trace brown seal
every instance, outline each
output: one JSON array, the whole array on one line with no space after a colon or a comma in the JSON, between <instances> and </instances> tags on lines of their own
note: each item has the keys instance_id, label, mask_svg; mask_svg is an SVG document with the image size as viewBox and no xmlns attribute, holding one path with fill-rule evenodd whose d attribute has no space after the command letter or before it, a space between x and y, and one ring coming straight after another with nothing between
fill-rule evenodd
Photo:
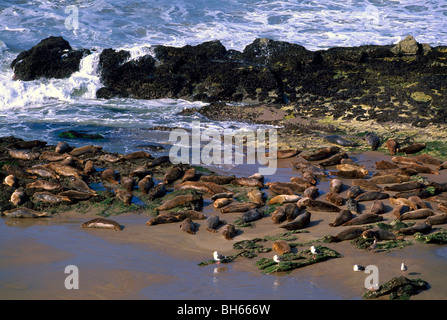
<instances>
[{"instance_id":1,"label":"brown seal","mask_svg":"<svg viewBox=\"0 0 447 320\"><path fill-rule=\"evenodd\" d=\"M20 167L15 165L5 164L2 168L4 171L5 169L8 174L8 175L12 175L16 178L25 179L31 179L38 178L35 176L31 176L24 170Z\"/></svg>"},{"instance_id":2,"label":"brown seal","mask_svg":"<svg viewBox=\"0 0 447 320\"><path fill-rule=\"evenodd\" d=\"M397 141L395 139L391 138L387 140L386 145L387 149L390 151L390 155L393 156L395 155L399 146Z\"/></svg>"},{"instance_id":3,"label":"brown seal","mask_svg":"<svg viewBox=\"0 0 447 320\"><path fill-rule=\"evenodd\" d=\"M287 204L283 206L286 217L286 220L289 222L293 221L300 213L300 211L298 207L295 203L287 203Z\"/></svg>"},{"instance_id":4,"label":"brown seal","mask_svg":"<svg viewBox=\"0 0 447 320\"><path fill-rule=\"evenodd\" d=\"M289 194L281 191L284 191L288 190L293 193L292 194L300 192L303 192L306 188L306 186L304 185L293 182L274 182L270 183L265 184L267 185L269 189L278 194Z\"/></svg>"},{"instance_id":5,"label":"brown seal","mask_svg":"<svg viewBox=\"0 0 447 320\"><path fill-rule=\"evenodd\" d=\"M193 189L206 193L212 194L212 195L220 193L230 193L226 188L222 186L212 182L189 181L185 181L175 186L175 189Z\"/></svg>"},{"instance_id":6,"label":"brown seal","mask_svg":"<svg viewBox=\"0 0 447 320\"><path fill-rule=\"evenodd\" d=\"M334 227L340 226L344 223L352 219L353 216L351 211L349 210L343 209L345 210L341 210L340 212L332 223L329 223L329 226Z\"/></svg>"},{"instance_id":7,"label":"brown seal","mask_svg":"<svg viewBox=\"0 0 447 320\"><path fill-rule=\"evenodd\" d=\"M328 194L327 192L325 199L330 202L334 204L335 205L339 206L343 205L344 201L343 197L337 193L333 192L329 192Z\"/></svg>"},{"instance_id":8,"label":"brown seal","mask_svg":"<svg viewBox=\"0 0 447 320\"><path fill-rule=\"evenodd\" d=\"M95 170L97 169L95 169L93 161L89 160L85 163L85 164L83 172L85 175L89 175L97 171Z\"/></svg>"},{"instance_id":9,"label":"brown seal","mask_svg":"<svg viewBox=\"0 0 447 320\"><path fill-rule=\"evenodd\" d=\"M38 140L30 140L28 141L20 141L13 143L8 146L8 148L17 149L27 149L40 148L46 146L47 142Z\"/></svg>"},{"instance_id":10,"label":"brown seal","mask_svg":"<svg viewBox=\"0 0 447 320\"><path fill-rule=\"evenodd\" d=\"M403 238L401 235L400 237L389 231L385 230L381 228L376 227L371 229L366 230L362 233L362 237L364 238L368 238L372 239L373 238L377 240L394 240L398 239L403 240Z\"/></svg>"},{"instance_id":11,"label":"brown seal","mask_svg":"<svg viewBox=\"0 0 447 320\"><path fill-rule=\"evenodd\" d=\"M150 189L154 186L154 182L152 176L153 175L146 175L145 177L138 182L138 187L143 194L146 195L148 194Z\"/></svg>"},{"instance_id":12,"label":"brown seal","mask_svg":"<svg viewBox=\"0 0 447 320\"><path fill-rule=\"evenodd\" d=\"M339 179L334 178L336 179L330 179L330 191L334 193L340 193L342 190L343 186L343 182Z\"/></svg>"},{"instance_id":13,"label":"brown seal","mask_svg":"<svg viewBox=\"0 0 447 320\"><path fill-rule=\"evenodd\" d=\"M317 187L313 186L312 187L306 188L303 193L303 196L306 197L313 199L315 199L319 194L319 189Z\"/></svg>"},{"instance_id":14,"label":"brown seal","mask_svg":"<svg viewBox=\"0 0 447 320\"><path fill-rule=\"evenodd\" d=\"M329 212L339 212L342 210L337 206L333 205L333 204L318 200L313 200L309 198L303 198L297 202L297 206L301 209L302 208L306 208L312 211Z\"/></svg>"},{"instance_id":15,"label":"brown seal","mask_svg":"<svg viewBox=\"0 0 447 320\"><path fill-rule=\"evenodd\" d=\"M425 186L424 184L417 181L409 181L411 182L402 183L389 186L385 186L384 189L386 191L406 191L415 189L424 188Z\"/></svg>"},{"instance_id":16,"label":"brown seal","mask_svg":"<svg viewBox=\"0 0 447 320\"><path fill-rule=\"evenodd\" d=\"M235 176L234 175L230 176L220 175L202 175L199 180L202 181L209 182L211 182L221 185L232 183L230 182L235 179Z\"/></svg>"},{"instance_id":17,"label":"brown seal","mask_svg":"<svg viewBox=\"0 0 447 320\"><path fill-rule=\"evenodd\" d=\"M198 175L196 169L194 168L189 168L184 174L181 180L181 182L188 181L194 181L198 179Z\"/></svg>"},{"instance_id":18,"label":"brown seal","mask_svg":"<svg viewBox=\"0 0 447 320\"><path fill-rule=\"evenodd\" d=\"M83 173L79 170L71 166L53 162L51 162L43 166L50 169L54 171L58 174L62 176L71 177L81 178L82 174Z\"/></svg>"},{"instance_id":19,"label":"brown seal","mask_svg":"<svg viewBox=\"0 0 447 320\"><path fill-rule=\"evenodd\" d=\"M290 182L303 186L304 189L310 188L311 187L315 185L313 184L306 179L301 177L291 177L290 180Z\"/></svg>"},{"instance_id":20,"label":"brown seal","mask_svg":"<svg viewBox=\"0 0 447 320\"><path fill-rule=\"evenodd\" d=\"M329 171L330 175L334 175L342 178L357 179L363 178L367 175L365 173L359 170L352 170L348 171L343 170L339 171Z\"/></svg>"},{"instance_id":21,"label":"brown seal","mask_svg":"<svg viewBox=\"0 0 447 320\"><path fill-rule=\"evenodd\" d=\"M33 198L37 200L42 202L55 204L63 202L71 202L71 201L68 197L64 196L56 195L47 191L43 191L45 192L36 192L33 194Z\"/></svg>"},{"instance_id":22,"label":"brown seal","mask_svg":"<svg viewBox=\"0 0 447 320\"><path fill-rule=\"evenodd\" d=\"M442 192L446 192L447 190L447 183L430 182L429 185L430 186L434 187L436 190L436 191L441 193Z\"/></svg>"},{"instance_id":23,"label":"brown seal","mask_svg":"<svg viewBox=\"0 0 447 320\"><path fill-rule=\"evenodd\" d=\"M286 224L280 226L278 227L283 228L287 230L295 230L302 229L308 226L310 222L311 217L311 213L309 211L305 210L304 212L300 214L292 221Z\"/></svg>"},{"instance_id":24,"label":"brown seal","mask_svg":"<svg viewBox=\"0 0 447 320\"><path fill-rule=\"evenodd\" d=\"M173 182L176 180L181 178L183 174L183 170L179 167L177 166L172 167L174 168L169 169L166 173L163 178L163 182L166 184L168 184Z\"/></svg>"},{"instance_id":25,"label":"brown seal","mask_svg":"<svg viewBox=\"0 0 447 320\"><path fill-rule=\"evenodd\" d=\"M60 178L60 176L58 175L52 170L41 165L37 165L30 168L27 168L26 171L27 172L31 174L35 174L42 177L46 178L50 178L56 180Z\"/></svg>"},{"instance_id":26,"label":"brown seal","mask_svg":"<svg viewBox=\"0 0 447 320\"><path fill-rule=\"evenodd\" d=\"M432 225L422 221L420 221L412 226L399 229L394 232L397 234L412 235L418 232L425 233L426 233L432 230Z\"/></svg>"},{"instance_id":27,"label":"brown seal","mask_svg":"<svg viewBox=\"0 0 447 320\"><path fill-rule=\"evenodd\" d=\"M68 153L73 156L78 156L83 154L88 153L96 152L102 150L102 147L100 146L88 145L87 146L83 146L81 147L75 148Z\"/></svg>"},{"instance_id":28,"label":"brown seal","mask_svg":"<svg viewBox=\"0 0 447 320\"><path fill-rule=\"evenodd\" d=\"M56 161L62 161L69 157L70 155L66 153L61 153L49 151L45 151L41 153L39 157L39 160Z\"/></svg>"},{"instance_id":29,"label":"brown seal","mask_svg":"<svg viewBox=\"0 0 447 320\"><path fill-rule=\"evenodd\" d=\"M21 160L35 160L39 158L40 154L41 153L31 151L23 150L8 150L9 155L13 158Z\"/></svg>"},{"instance_id":30,"label":"brown seal","mask_svg":"<svg viewBox=\"0 0 447 320\"><path fill-rule=\"evenodd\" d=\"M426 148L426 143L414 143L412 144L399 149L396 151L408 154L413 154L421 151Z\"/></svg>"},{"instance_id":31,"label":"brown seal","mask_svg":"<svg viewBox=\"0 0 447 320\"><path fill-rule=\"evenodd\" d=\"M191 219L189 218L187 218L183 220L179 227L180 227L182 231L186 232L186 233L194 235L195 233L195 227Z\"/></svg>"},{"instance_id":32,"label":"brown seal","mask_svg":"<svg viewBox=\"0 0 447 320\"><path fill-rule=\"evenodd\" d=\"M411 169L416 170L417 173L437 174L439 174L439 172L430 168L430 167L425 166L418 164L411 164L404 167Z\"/></svg>"},{"instance_id":33,"label":"brown seal","mask_svg":"<svg viewBox=\"0 0 447 320\"><path fill-rule=\"evenodd\" d=\"M117 179L117 176L114 169L110 168L104 170L101 174L102 179L111 183L115 185L118 185L119 183Z\"/></svg>"},{"instance_id":34,"label":"brown seal","mask_svg":"<svg viewBox=\"0 0 447 320\"><path fill-rule=\"evenodd\" d=\"M263 198L263 193L258 189L253 189L253 190L247 193L247 196L251 202L256 203L260 205L264 205L265 203L264 199Z\"/></svg>"},{"instance_id":35,"label":"brown seal","mask_svg":"<svg viewBox=\"0 0 447 320\"><path fill-rule=\"evenodd\" d=\"M428 224L433 225L446 224L447 222L447 213L443 213L441 214L437 214L426 218L425 222Z\"/></svg>"},{"instance_id":36,"label":"brown seal","mask_svg":"<svg viewBox=\"0 0 447 320\"><path fill-rule=\"evenodd\" d=\"M98 160L107 162L112 163L116 163L122 160L124 158L120 155L108 154L103 154L97 158Z\"/></svg>"},{"instance_id":37,"label":"brown seal","mask_svg":"<svg viewBox=\"0 0 447 320\"><path fill-rule=\"evenodd\" d=\"M355 226L357 227L352 227L345 229L334 236L329 236L329 241L332 242L338 242L355 239L361 236L366 229L365 227L361 227Z\"/></svg>"},{"instance_id":38,"label":"brown seal","mask_svg":"<svg viewBox=\"0 0 447 320\"><path fill-rule=\"evenodd\" d=\"M163 197L166 193L167 191L166 186L164 183L160 183L156 185L148 191L147 196L148 201L151 201L155 199L155 198L159 198Z\"/></svg>"},{"instance_id":39,"label":"brown seal","mask_svg":"<svg viewBox=\"0 0 447 320\"><path fill-rule=\"evenodd\" d=\"M403 214L411 209L411 208L405 205L401 204L399 205L398 205L393 209L392 213L399 221L401 218L402 214Z\"/></svg>"},{"instance_id":40,"label":"brown seal","mask_svg":"<svg viewBox=\"0 0 447 320\"><path fill-rule=\"evenodd\" d=\"M419 188L421 189L416 189L405 191L399 192L394 195L394 197L399 198L399 197L404 198L408 198L413 196L417 196L422 199L423 198L424 199L430 197L431 197L431 193L426 190L426 188Z\"/></svg>"},{"instance_id":41,"label":"brown seal","mask_svg":"<svg viewBox=\"0 0 447 320\"><path fill-rule=\"evenodd\" d=\"M416 196L412 196L408 197L408 200L414 203L418 209L426 208L430 208L429 207L420 197Z\"/></svg>"},{"instance_id":42,"label":"brown seal","mask_svg":"<svg viewBox=\"0 0 447 320\"><path fill-rule=\"evenodd\" d=\"M438 204L438 208L440 211L447 212L447 203L445 202L439 202Z\"/></svg>"},{"instance_id":43,"label":"brown seal","mask_svg":"<svg viewBox=\"0 0 447 320\"><path fill-rule=\"evenodd\" d=\"M130 177L122 177L120 183L122 187L126 190L130 192L133 190L135 183L135 181Z\"/></svg>"},{"instance_id":44,"label":"brown seal","mask_svg":"<svg viewBox=\"0 0 447 320\"><path fill-rule=\"evenodd\" d=\"M14 206L18 206L24 203L26 196L22 189L16 189L12 194L10 200L10 201Z\"/></svg>"},{"instance_id":45,"label":"brown seal","mask_svg":"<svg viewBox=\"0 0 447 320\"><path fill-rule=\"evenodd\" d=\"M389 194L381 192L375 191L370 191L363 193L356 197L355 200L359 202L364 201L378 200L385 199L389 198Z\"/></svg>"},{"instance_id":46,"label":"brown seal","mask_svg":"<svg viewBox=\"0 0 447 320\"><path fill-rule=\"evenodd\" d=\"M232 200L231 198L219 198L213 201L213 205L215 208L219 208L223 207L233 201Z\"/></svg>"},{"instance_id":47,"label":"brown seal","mask_svg":"<svg viewBox=\"0 0 447 320\"><path fill-rule=\"evenodd\" d=\"M129 173L129 177L133 178L135 177L139 179L140 180L147 176L147 175L151 175L151 171L150 171L146 168L143 166L139 166L134 170Z\"/></svg>"},{"instance_id":48,"label":"brown seal","mask_svg":"<svg viewBox=\"0 0 447 320\"><path fill-rule=\"evenodd\" d=\"M184 210L186 211L172 212L168 212L160 214L146 222L147 225L150 226L154 225L167 223L178 222L182 221L187 218L194 219L203 220L207 218L205 215L197 211L193 210Z\"/></svg>"},{"instance_id":49,"label":"brown seal","mask_svg":"<svg viewBox=\"0 0 447 320\"><path fill-rule=\"evenodd\" d=\"M379 200L374 200L374 202L371 208L370 213L379 214L383 214L385 211L385 206L383 202Z\"/></svg>"},{"instance_id":50,"label":"brown seal","mask_svg":"<svg viewBox=\"0 0 447 320\"><path fill-rule=\"evenodd\" d=\"M274 224L279 224L285 221L286 219L286 215L285 211L283 207L277 207L274 212L271 214L271 218Z\"/></svg>"},{"instance_id":51,"label":"brown seal","mask_svg":"<svg viewBox=\"0 0 447 320\"><path fill-rule=\"evenodd\" d=\"M58 183L45 180L37 180L30 183L26 184L26 188L29 189L42 189L48 191L56 191L62 189L62 185Z\"/></svg>"},{"instance_id":52,"label":"brown seal","mask_svg":"<svg viewBox=\"0 0 447 320\"><path fill-rule=\"evenodd\" d=\"M70 151L71 148L70 147L68 143L64 141L62 141L58 143L55 148L55 152L62 154Z\"/></svg>"},{"instance_id":53,"label":"brown seal","mask_svg":"<svg viewBox=\"0 0 447 320\"><path fill-rule=\"evenodd\" d=\"M111 219L101 218L95 218L84 223L80 226L83 228L96 228L109 229L113 229L117 231L121 231L123 229L121 225L115 221Z\"/></svg>"},{"instance_id":54,"label":"brown seal","mask_svg":"<svg viewBox=\"0 0 447 320\"><path fill-rule=\"evenodd\" d=\"M257 204L250 202L233 202L220 210L222 214L223 213L240 212L245 212L258 207L258 204Z\"/></svg>"},{"instance_id":55,"label":"brown seal","mask_svg":"<svg viewBox=\"0 0 447 320\"><path fill-rule=\"evenodd\" d=\"M312 152L308 152L304 154L300 154L302 155L300 156L306 160L311 161L323 160L328 158L337 153L341 151L340 147L332 146L330 147L320 148Z\"/></svg>"},{"instance_id":56,"label":"brown seal","mask_svg":"<svg viewBox=\"0 0 447 320\"><path fill-rule=\"evenodd\" d=\"M24 207L20 207L10 210L6 210L1 213L3 215L12 218L34 218L45 217L49 217L52 215L46 212L40 212Z\"/></svg>"},{"instance_id":57,"label":"brown seal","mask_svg":"<svg viewBox=\"0 0 447 320\"><path fill-rule=\"evenodd\" d=\"M75 190L67 190L59 193L57 194L60 196L66 197L72 201L82 201L87 200L94 196L96 196L96 194L89 193L81 191Z\"/></svg>"},{"instance_id":58,"label":"brown seal","mask_svg":"<svg viewBox=\"0 0 447 320\"><path fill-rule=\"evenodd\" d=\"M399 205L405 205L409 207L414 210L418 209L417 208L417 206L411 201L407 198L389 198L389 200L391 204L396 206Z\"/></svg>"},{"instance_id":59,"label":"brown seal","mask_svg":"<svg viewBox=\"0 0 447 320\"><path fill-rule=\"evenodd\" d=\"M144 158L145 159L153 159L152 155L147 152L143 151L138 151L134 152L127 154L123 156L122 157L123 160L127 160L140 159Z\"/></svg>"},{"instance_id":60,"label":"brown seal","mask_svg":"<svg viewBox=\"0 0 447 320\"><path fill-rule=\"evenodd\" d=\"M404 175L411 176L419 173L418 172L418 171L414 169L407 167L400 167L402 168L393 169L389 169L381 170L373 174L372 177L376 177L388 175Z\"/></svg>"},{"instance_id":61,"label":"brown seal","mask_svg":"<svg viewBox=\"0 0 447 320\"><path fill-rule=\"evenodd\" d=\"M232 224L226 224L226 225L222 227L221 234L224 238L224 239L228 240L232 240L234 237L236 233L236 229L234 225Z\"/></svg>"},{"instance_id":62,"label":"brown seal","mask_svg":"<svg viewBox=\"0 0 447 320\"><path fill-rule=\"evenodd\" d=\"M376 184L388 184L405 182L409 181L410 177L409 175L396 175L390 174L388 175L387 175L372 177L370 181Z\"/></svg>"},{"instance_id":63,"label":"brown seal","mask_svg":"<svg viewBox=\"0 0 447 320\"><path fill-rule=\"evenodd\" d=\"M3 182L3 184L7 185L11 187L16 187L18 184L18 180L14 175L10 174L11 175L6 176Z\"/></svg>"},{"instance_id":64,"label":"brown seal","mask_svg":"<svg viewBox=\"0 0 447 320\"><path fill-rule=\"evenodd\" d=\"M355 179L353 180L352 181L352 186L359 186L362 190L375 191L380 191L383 189L376 184L374 182L362 179Z\"/></svg>"},{"instance_id":65,"label":"brown seal","mask_svg":"<svg viewBox=\"0 0 447 320\"><path fill-rule=\"evenodd\" d=\"M418 164L418 162L415 158L411 158L402 156L395 156L391 158L391 160L392 162L398 164L407 164L405 165L412 164Z\"/></svg>"},{"instance_id":66,"label":"brown seal","mask_svg":"<svg viewBox=\"0 0 447 320\"><path fill-rule=\"evenodd\" d=\"M443 161L440 160L430 155L427 154L424 154L416 156L416 160L423 163L431 165L440 166L442 165Z\"/></svg>"},{"instance_id":67,"label":"brown seal","mask_svg":"<svg viewBox=\"0 0 447 320\"><path fill-rule=\"evenodd\" d=\"M257 179L251 178L234 178L230 183L234 185L244 186L251 187L262 187L264 186L262 182Z\"/></svg>"},{"instance_id":68,"label":"brown seal","mask_svg":"<svg viewBox=\"0 0 447 320\"><path fill-rule=\"evenodd\" d=\"M281 204L287 202L295 202L301 199L301 197L297 195L282 194L280 195L275 196L268 201L268 204L272 205L273 204Z\"/></svg>"},{"instance_id":69,"label":"brown seal","mask_svg":"<svg viewBox=\"0 0 447 320\"><path fill-rule=\"evenodd\" d=\"M282 255L286 253L290 253L291 252L291 248L290 246L286 241L282 240L277 240L273 243L272 248L272 249L281 255Z\"/></svg>"},{"instance_id":70,"label":"brown seal","mask_svg":"<svg viewBox=\"0 0 447 320\"><path fill-rule=\"evenodd\" d=\"M343 224L343 226L356 225L360 225L370 223L378 222L383 220L383 216L375 214L376 213L365 213L348 221Z\"/></svg>"},{"instance_id":71,"label":"brown seal","mask_svg":"<svg viewBox=\"0 0 447 320\"><path fill-rule=\"evenodd\" d=\"M130 205L133 197L132 193L124 189L115 189L115 196L120 200L126 205Z\"/></svg>"},{"instance_id":72,"label":"brown seal","mask_svg":"<svg viewBox=\"0 0 447 320\"><path fill-rule=\"evenodd\" d=\"M379 161L375 162L375 165L376 169L382 170L387 169L396 169L401 167L398 164L384 160Z\"/></svg>"},{"instance_id":73,"label":"brown seal","mask_svg":"<svg viewBox=\"0 0 447 320\"><path fill-rule=\"evenodd\" d=\"M181 206L189 206L193 209L201 208L203 205L203 198L201 194L196 192L192 194L183 195L179 195L165 202L160 206L155 208L155 210L160 211L168 210Z\"/></svg>"},{"instance_id":74,"label":"brown seal","mask_svg":"<svg viewBox=\"0 0 447 320\"><path fill-rule=\"evenodd\" d=\"M218 215L213 215L209 217L205 220L205 223L208 231L211 232L215 233L218 231L216 230L222 222L220 219Z\"/></svg>"},{"instance_id":75,"label":"brown seal","mask_svg":"<svg viewBox=\"0 0 447 320\"><path fill-rule=\"evenodd\" d=\"M328 166L332 166L340 164L343 159L347 159L348 157L347 153L343 152L344 153L339 153L334 155L323 161L319 163L319 165L324 167Z\"/></svg>"},{"instance_id":76,"label":"brown seal","mask_svg":"<svg viewBox=\"0 0 447 320\"><path fill-rule=\"evenodd\" d=\"M434 211L428 208L422 208L424 209L419 209L411 211L409 211L401 215L399 220L422 219L424 219L430 216L432 216L436 214Z\"/></svg>"}]
</instances>

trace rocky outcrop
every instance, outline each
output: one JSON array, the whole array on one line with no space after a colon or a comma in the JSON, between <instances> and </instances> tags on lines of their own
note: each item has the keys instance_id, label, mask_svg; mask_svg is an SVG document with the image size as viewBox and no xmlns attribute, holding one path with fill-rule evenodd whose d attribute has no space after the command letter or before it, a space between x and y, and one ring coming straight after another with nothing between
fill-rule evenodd
<instances>
[{"instance_id":1,"label":"rocky outcrop","mask_svg":"<svg viewBox=\"0 0 447 320\"><path fill-rule=\"evenodd\" d=\"M50 37L43 40L38 44L29 50L21 53L12 61L11 66L14 69L15 79L26 81L35 80L41 78L66 78L72 76L70 75L79 70L80 61L85 55L90 54L90 51L85 49L77 50L73 50L67 41L61 37Z\"/></svg>"},{"instance_id":2,"label":"rocky outcrop","mask_svg":"<svg viewBox=\"0 0 447 320\"><path fill-rule=\"evenodd\" d=\"M289 117L331 117L335 119L363 121L373 119L379 122L392 121L424 126L430 123L443 123L447 121L446 103L447 95L447 47L441 46L432 48L427 44L420 44L411 35L395 45L369 45L346 48L342 47L316 51L310 51L300 45L267 39L257 39L242 51L228 50L218 41L205 42L195 46L188 45L183 47L153 46L153 55L147 55L132 61L129 52L106 49L100 55L100 76L104 87L97 91L97 98L128 97L143 99L176 98L208 102L242 102L252 104L278 104L291 106ZM30 50L19 55L12 63L17 79L28 80L41 76L52 77L66 76L77 68L79 60L84 51L73 51L64 39L51 37ZM44 55L36 54L42 50L51 52Z\"/></svg>"}]
</instances>

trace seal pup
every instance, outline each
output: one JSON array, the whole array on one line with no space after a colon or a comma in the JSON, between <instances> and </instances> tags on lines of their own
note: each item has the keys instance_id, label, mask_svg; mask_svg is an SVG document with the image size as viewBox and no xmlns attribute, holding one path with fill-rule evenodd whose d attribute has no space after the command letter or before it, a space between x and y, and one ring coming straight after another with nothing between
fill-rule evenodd
<instances>
[{"instance_id":1,"label":"seal pup","mask_svg":"<svg viewBox=\"0 0 447 320\"><path fill-rule=\"evenodd\" d=\"M342 225L342 226L359 225L370 223L378 222L383 220L383 216L375 214L376 213L365 213L348 221L343 224Z\"/></svg>"},{"instance_id":2,"label":"seal pup","mask_svg":"<svg viewBox=\"0 0 447 320\"><path fill-rule=\"evenodd\" d=\"M380 144L380 140L378 136L376 134L369 132L365 134L364 138L369 146L370 146L373 151L378 149L376 148L378 148Z\"/></svg>"},{"instance_id":3,"label":"seal pup","mask_svg":"<svg viewBox=\"0 0 447 320\"><path fill-rule=\"evenodd\" d=\"M189 218L187 218L183 220L179 227L180 227L181 230L189 234L194 235L195 233L195 228L193 223L191 219Z\"/></svg>"},{"instance_id":4,"label":"seal pup","mask_svg":"<svg viewBox=\"0 0 447 320\"><path fill-rule=\"evenodd\" d=\"M115 221L111 219L101 218L95 218L93 219L88 221L81 224L82 229L83 228L95 228L108 229L112 229L118 231L122 231L123 227L118 223Z\"/></svg>"},{"instance_id":5,"label":"seal pup","mask_svg":"<svg viewBox=\"0 0 447 320\"><path fill-rule=\"evenodd\" d=\"M3 211L1 214L8 217L13 218L34 218L45 217L49 217L52 215L46 212L40 212L24 207L19 207L21 208L17 208L10 210Z\"/></svg>"},{"instance_id":6,"label":"seal pup","mask_svg":"<svg viewBox=\"0 0 447 320\"><path fill-rule=\"evenodd\" d=\"M278 227L283 228L290 231L291 230L295 230L302 229L308 226L310 222L311 218L311 214L309 211L305 210L302 214L298 215L294 220L286 224L285 224Z\"/></svg>"},{"instance_id":7,"label":"seal pup","mask_svg":"<svg viewBox=\"0 0 447 320\"><path fill-rule=\"evenodd\" d=\"M25 193L20 189L16 189L12 194L9 201L15 206L19 206L19 205L23 204L26 197Z\"/></svg>"},{"instance_id":8,"label":"seal pup","mask_svg":"<svg viewBox=\"0 0 447 320\"><path fill-rule=\"evenodd\" d=\"M226 224L226 225L222 227L221 235L222 235L224 239L228 240L232 240L234 237L236 233L236 229L234 225L232 224Z\"/></svg>"},{"instance_id":9,"label":"seal pup","mask_svg":"<svg viewBox=\"0 0 447 320\"><path fill-rule=\"evenodd\" d=\"M344 223L352 219L353 216L351 211L349 210L343 209L345 210L341 210L333 222L329 223L329 226L334 227L340 226Z\"/></svg>"},{"instance_id":10,"label":"seal pup","mask_svg":"<svg viewBox=\"0 0 447 320\"><path fill-rule=\"evenodd\" d=\"M390 151L390 155L393 156L395 155L399 146L397 141L395 139L391 138L387 140L386 145L387 149Z\"/></svg>"},{"instance_id":11,"label":"seal pup","mask_svg":"<svg viewBox=\"0 0 447 320\"><path fill-rule=\"evenodd\" d=\"M406 153L407 155L409 154L413 154L421 151L426 148L426 143L411 143L413 144L398 149L398 152Z\"/></svg>"},{"instance_id":12,"label":"seal pup","mask_svg":"<svg viewBox=\"0 0 447 320\"><path fill-rule=\"evenodd\" d=\"M17 187L18 183L18 180L14 175L10 174L4 178L3 184L7 185L11 187Z\"/></svg>"},{"instance_id":13,"label":"seal pup","mask_svg":"<svg viewBox=\"0 0 447 320\"><path fill-rule=\"evenodd\" d=\"M289 244L286 241L282 240L277 240L273 243L272 248L272 249L280 255L282 255L286 253L290 253L291 252L291 248Z\"/></svg>"},{"instance_id":14,"label":"seal pup","mask_svg":"<svg viewBox=\"0 0 447 320\"><path fill-rule=\"evenodd\" d=\"M138 182L138 187L143 194L146 195L148 194L150 189L154 186L154 182L151 174L147 175L142 179Z\"/></svg>"}]
</instances>

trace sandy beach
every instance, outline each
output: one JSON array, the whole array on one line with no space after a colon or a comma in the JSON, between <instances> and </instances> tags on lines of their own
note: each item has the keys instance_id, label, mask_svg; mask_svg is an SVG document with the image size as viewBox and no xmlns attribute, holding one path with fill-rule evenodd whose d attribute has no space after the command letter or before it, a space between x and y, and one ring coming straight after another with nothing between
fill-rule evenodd
<instances>
[{"instance_id":1,"label":"sandy beach","mask_svg":"<svg viewBox=\"0 0 447 320\"><path fill-rule=\"evenodd\" d=\"M1 249L0 299L188 299L192 300L211 299L271 300L308 299L360 299L367 290L364 284L367 273L352 271L353 264L374 265L379 268L380 284L401 275L400 265L403 261L408 266L407 277L423 279L431 284L429 288L411 299L447 299L447 276L443 270L447 257L446 247L414 241L412 235L405 238L414 244L401 249L369 251L358 249L348 241L322 244L340 253L344 256L294 270L289 273L264 274L254 265L261 257L272 258L274 252L262 253L252 259L239 257L230 263L213 264L201 267L198 263L212 259L212 252L216 250L225 255L234 254L233 243L238 241L279 234L285 231L272 223L268 216L256 222L254 227L240 228L234 240L225 240L220 234L207 231L203 220L194 221L200 226L194 236L181 231L178 223L149 226L145 223L151 219L150 215L125 213L110 217L125 227L122 231L99 229L84 229L79 226L96 215L72 211L60 213L49 219L2 219L0 226L4 244ZM305 242L318 239L329 234L334 235L346 227L328 227L337 214L326 212L312 212L311 224L305 229L309 232L296 234L297 242ZM278 161L278 169L274 176L266 177L266 182L285 181L299 174L292 165L293 158ZM392 159L389 155L373 151L349 156L372 171L375 161ZM80 284L79 290L67 290L64 286L64 281L67 276L64 272L66 265L74 265L79 268ZM237 176L246 176L255 172L255 168L241 166L230 171ZM216 212L208 195L204 195L204 214L208 216ZM322 201L329 188L329 181L321 180L318 185ZM421 175L432 181L444 182L447 172L441 171L440 175ZM240 217L240 213L219 214L220 218L231 223ZM389 209L383 215L385 224L394 220L388 200L383 200ZM351 179L343 179L345 188L341 195L345 197ZM364 212L369 211L372 201L361 202ZM294 252L309 248L295 247ZM446 227L437 224L436 229ZM263 189L268 195L269 189Z\"/></svg>"}]
</instances>

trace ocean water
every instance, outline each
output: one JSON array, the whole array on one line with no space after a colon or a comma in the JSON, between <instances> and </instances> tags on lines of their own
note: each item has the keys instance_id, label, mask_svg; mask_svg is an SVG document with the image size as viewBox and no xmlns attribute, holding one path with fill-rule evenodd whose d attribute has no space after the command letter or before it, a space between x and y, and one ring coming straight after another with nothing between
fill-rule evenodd
<instances>
[{"instance_id":1,"label":"ocean water","mask_svg":"<svg viewBox=\"0 0 447 320\"><path fill-rule=\"evenodd\" d=\"M129 151L153 138L148 135L143 137L138 133L158 125L181 127L189 127L193 118L176 115L184 108L199 107L204 103L167 99L147 101L127 99L96 99L95 92L101 85L97 69L99 53L106 48L122 48L131 51L133 59L151 53L151 45L182 46L188 44L193 45L212 40L220 40L227 49L242 50L255 39L261 37L301 44L311 50L324 49L335 46L354 46L368 44L393 44L410 33L421 43L427 42L433 46L447 43L447 2L431 0L354 0L336 1L314 0L274 1L232 0L224 1L210 0L176 1L130 0L71 1L39 0L2 0L0 4L0 136L15 135L24 139L37 138L56 143L60 140L56 134L67 129L74 129L100 132L108 139L97 143L116 152ZM59 80L44 79L26 82L12 80L13 72L9 66L12 60L21 52L29 49L43 39L51 35L64 37L75 48L96 49L95 53L84 58L79 71L67 79ZM194 119L216 128L240 127L238 123L218 123L208 122L204 119Z\"/></svg>"}]
</instances>

